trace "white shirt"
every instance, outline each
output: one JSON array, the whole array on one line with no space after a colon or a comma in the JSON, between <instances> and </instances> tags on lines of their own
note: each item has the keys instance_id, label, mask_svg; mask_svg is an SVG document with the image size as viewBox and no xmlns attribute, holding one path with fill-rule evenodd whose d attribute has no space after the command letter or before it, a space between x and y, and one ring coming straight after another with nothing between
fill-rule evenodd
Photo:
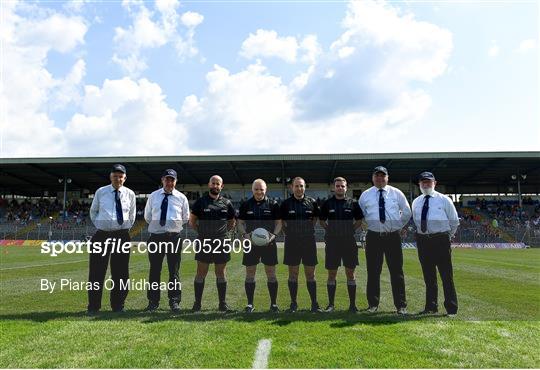
<instances>
[{"instance_id":1,"label":"white shirt","mask_svg":"<svg viewBox=\"0 0 540 370\"><path fill-rule=\"evenodd\" d=\"M383 196L385 203L385 212L386 218L384 223L380 222L379 211L379 189L374 186L362 193L358 202L363 212L366 221L368 225L368 230L376 232L393 232L402 229L407 223L411 216L411 210L404 194L398 189L387 184L383 189Z\"/></svg>"},{"instance_id":2,"label":"white shirt","mask_svg":"<svg viewBox=\"0 0 540 370\"><path fill-rule=\"evenodd\" d=\"M90 217L96 228L100 230L109 231L114 231L124 229L130 229L133 225L135 221L136 211L136 200L135 193L130 189L124 186L118 188L122 209L124 224L118 224L117 219L115 193L115 189L111 184L100 188L96 190L90 209Z\"/></svg>"},{"instance_id":3,"label":"white shirt","mask_svg":"<svg viewBox=\"0 0 540 370\"><path fill-rule=\"evenodd\" d=\"M454 205L449 197L436 191L435 190L429 199L429 206L427 216L427 228L426 232L421 232L421 216L423 207L425 200L425 195L418 196L412 203L413 219L417 229L417 232L421 234L430 234L444 232L448 232L452 237L457 230L459 223L458 215Z\"/></svg>"},{"instance_id":4,"label":"white shirt","mask_svg":"<svg viewBox=\"0 0 540 370\"><path fill-rule=\"evenodd\" d=\"M161 209L162 202L165 197L165 190L162 188L151 193L145 206L144 217L146 221L149 225L148 230L151 233L159 234L167 232L179 232L183 229L182 225L188 221L189 217L189 204L186 196L174 188L168 199L168 205L166 217L166 224L163 226L160 225Z\"/></svg>"}]
</instances>

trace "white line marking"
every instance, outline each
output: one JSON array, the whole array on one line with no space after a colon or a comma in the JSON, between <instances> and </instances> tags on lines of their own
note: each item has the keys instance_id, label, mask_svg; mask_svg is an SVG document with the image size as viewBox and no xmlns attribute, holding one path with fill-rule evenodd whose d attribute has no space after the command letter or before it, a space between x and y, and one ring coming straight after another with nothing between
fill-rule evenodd
<instances>
[{"instance_id":1,"label":"white line marking","mask_svg":"<svg viewBox=\"0 0 540 370\"><path fill-rule=\"evenodd\" d=\"M257 369L266 369L268 366L268 359L271 349L271 339L261 339L258 343L257 349L255 353L255 358L253 362L252 368Z\"/></svg>"},{"instance_id":2,"label":"white line marking","mask_svg":"<svg viewBox=\"0 0 540 370\"><path fill-rule=\"evenodd\" d=\"M29 268L50 266L66 264L77 263L85 261L88 261L88 259L83 259L85 260L79 260L62 262L56 263L46 264L34 265L20 266L4 268L0 269L0 271Z\"/></svg>"}]
</instances>

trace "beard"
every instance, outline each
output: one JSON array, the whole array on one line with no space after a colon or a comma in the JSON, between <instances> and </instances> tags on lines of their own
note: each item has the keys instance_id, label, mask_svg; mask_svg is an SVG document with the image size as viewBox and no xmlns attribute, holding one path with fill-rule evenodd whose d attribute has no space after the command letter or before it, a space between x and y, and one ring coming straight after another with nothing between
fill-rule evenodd
<instances>
[{"instance_id":1,"label":"beard","mask_svg":"<svg viewBox=\"0 0 540 370\"><path fill-rule=\"evenodd\" d=\"M423 195L430 195L430 196L432 195L434 191L434 187L430 187L426 188L420 187L420 189Z\"/></svg>"},{"instance_id":2,"label":"beard","mask_svg":"<svg viewBox=\"0 0 540 370\"><path fill-rule=\"evenodd\" d=\"M220 194L220 190L218 189L210 189L210 193L214 195L218 195Z\"/></svg>"}]
</instances>

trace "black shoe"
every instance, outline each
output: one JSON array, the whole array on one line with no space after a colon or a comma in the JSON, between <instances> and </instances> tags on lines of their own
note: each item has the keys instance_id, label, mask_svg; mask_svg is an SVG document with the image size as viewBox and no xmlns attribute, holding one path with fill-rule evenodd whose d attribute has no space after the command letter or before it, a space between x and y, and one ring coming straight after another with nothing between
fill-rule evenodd
<instances>
[{"instance_id":1,"label":"black shoe","mask_svg":"<svg viewBox=\"0 0 540 370\"><path fill-rule=\"evenodd\" d=\"M330 303L325 309L324 311L327 312L333 312L335 309L334 305L330 305Z\"/></svg>"},{"instance_id":2,"label":"black shoe","mask_svg":"<svg viewBox=\"0 0 540 370\"><path fill-rule=\"evenodd\" d=\"M112 309L112 312L117 313L125 313L125 311L124 307L122 307L118 308Z\"/></svg>"},{"instance_id":3,"label":"black shoe","mask_svg":"<svg viewBox=\"0 0 540 370\"><path fill-rule=\"evenodd\" d=\"M149 303L147 307L146 307L144 311L147 312L154 312L158 309L159 305L158 303L150 302Z\"/></svg>"},{"instance_id":4,"label":"black shoe","mask_svg":"<svg viewBox=\"0 0 540 370\"><path fill-rule=\"evenodd\" d=\"M378 306L370 306L364 310L368 312L370 313L374 313L378 311Z\"/></svg>"},{"instance_id":5,"label":"black shoe","mask_svg":"<svg viewBox=\"0 0 540 370\"><path fill-rule=\"evenodd\" d=\"M170 308L172 312L176 313L180 312L180 307L179 302L174 301L170 303Z\"/></svg>"},{"instance_id":6,"label":"black shoe","mask_svg":"<svg viewBox=\"0 0 540 370\"><path fill-rule=\"evenodd\" d=\"M356 313L359 312L358 308L354 305L350 305L348 309L348 312L352 313Z\"/></svg>"},{"instance_id":7,"label":"black shoe","mask_svg":"<svg viewBox=\"0 0 540 370\"><path fill-rule=\"evenodd\" d=\"M425 309L422 311L417 313L417 315L430 315L435 314L439 311L435 310L431 310Z\"/></svg>"},{"instance_id":8,"label":"black shoe","mask_svg":"<svg viewBox=\"0 0 540 370\"><path fill-rule=\"evenodd\" d=\"M86 316L92 317L97 315L99 314L99 310L90 309L86 311Z\"/></svg>"},{"instance_id":9,"label":"black shoe","mask_svg":"<svg viewBox=\"0 0 540 370\"><path fill-rule=\"evenodd\" d=\"M293 313L297 312L298 308L298 306L297 302L291 302L290 306L288 310L289 313Z\"/></svg>"},{"instance_id":10,"label":"black shoe","mask_svg":"<svg viewBox=\"0 0 540 370\"><path fill-rule=\"evenodd\" d=\"M229 307L226 302L220 302L219 305L218 310L221 312L232 312L232 311Z\"/></svg>"},{"instance_id":11,"label":"black shoe","mask_svg":"<svg viewBox=\"0 0 540 370\"><path fill-rule=\"evenodd\" d=\"M278 308L277 304L272 304L269 309L270 312L276 313L280 312L279 307Z\"/></svg>"},{"instance_id":12,"label":"black shoe","mask_svg":"<svg viewBox=\"0 0 540 370\"><path fill-rule=\"evenodd\" d=\"M201 303L199 302L195 302L192 307L191 311L193 312L197 312L201 311Z\"/></svg>"},{"instance_id":13,"label":"black shoe","mask_svg":"<svg viewBox=\"0 0 540 370\"><path fill-rule=\"evenodd\" d=\"M324 312L320 307L318 303L315 303L311 305L311 307L310 312L315 313L320 313Z\"/></svg>"},{"instance_id":14,"label":"black shoe","mask_svg":"<svg viewBox=\"0 0 540 370\"><path fill-rule=\"evenodd\" d=\"M244 310L245 313L251 313L255 311L255 309L253 305L254 304L250 304L246 305L246 306Z\"/></svg>"}]
</instances>

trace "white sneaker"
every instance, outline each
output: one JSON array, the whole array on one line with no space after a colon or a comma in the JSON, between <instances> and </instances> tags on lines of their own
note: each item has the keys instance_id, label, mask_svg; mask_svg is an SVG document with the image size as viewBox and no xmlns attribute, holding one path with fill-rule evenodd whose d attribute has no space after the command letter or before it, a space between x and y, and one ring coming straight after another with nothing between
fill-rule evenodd
<instances>
[{"instance_id":1,"label":"white sneaker","mask_svg":"<svg viewBox=\"0 0 540 370\"><path fill-rule=\"evenodd\" d=\"M374 313L378 311L378 306L370 306L372 307L368 307L367 312L372 313Z\"/></svg>"},{"instance_id":2,"label":"white sneaker","mask_svg":"<svg viewBox=\"0 0 540 370\"><path fill-rule=\"evenodd\" d=\"M397 312L398 315L407 315L408 313L407 314L407 309L404 307L402 307L398 309Z\"/></svg>"}]
</instances>

